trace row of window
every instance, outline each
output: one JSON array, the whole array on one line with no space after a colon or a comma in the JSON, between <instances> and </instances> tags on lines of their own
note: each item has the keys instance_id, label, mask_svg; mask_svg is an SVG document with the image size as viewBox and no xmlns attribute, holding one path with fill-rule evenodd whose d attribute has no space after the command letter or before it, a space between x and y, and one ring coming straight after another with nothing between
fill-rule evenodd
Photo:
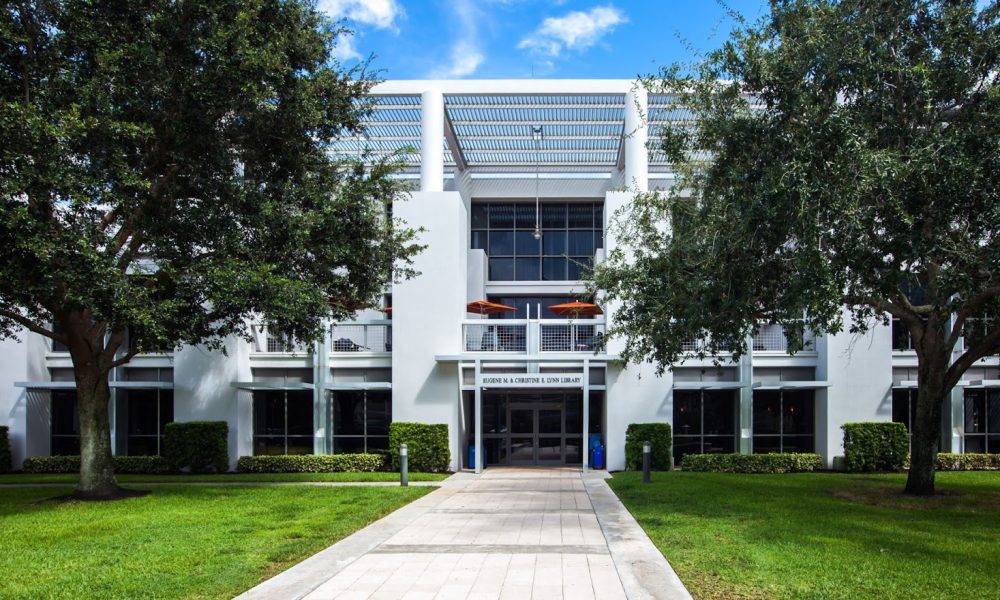
<instances>
[{"instance_id":1,"label":"row of window","mask_svg":"<svg viewBox=\"0 0 1000 600\"><path fill-rule=\"evenodd\" d=\"M592 267L594 254L604 243L603 220L603 203L545 203L536 210L535 204L503 202L474 203L472 212L471 248L484 250L488 256L488 278L493 281L567 281L584 279ZM535 237L536 222L541 230L541 239Z\"/></svg>"},{"instance_id":2,"label":"row of window","mask_svg":"<svg viewBox=\"0 0 1000 600\"><path fill-rule=\"evenodd\" d=\"M995 330L994 320L989 318L968 318L965 322L963 328L963 348L967 348ZM894 318L891 323L892 351L914 351L912 336L908 328L899 318Z\"/></svg>"},{"instance_id":3,"label":"row of window","mask_svg":"<svg viewBox=\"0 0 1000 600\"><path fill-rule=\"evenodd\" d=\"M174 407L173 390L154 390L129 390L124 393L125 401L118 404L118 424L124 425L126 433L126 447L122 453L133 456L159 455L162 451L162 438L166 424L173 421ZM77 395L75 390L54 390L51 394L50 432L50 454L55 455L80 455L80 433Z\"/></svg>"},{"instance_id":4,"label":"row of window","mask_svg":"<svg viewBox=\"0 0 1000 600\"><path fill-rule=\"evenodd\" d=\"M679 462L684 455L690 453L731 453L737 451L736 445L739 403L737 390L675 390L673 414L674 452L675 460ZM753 396L752 418L753 422L753 453L796 452L815 452L815 425L814 394L813 390L755 390Z\"/></svg>"},{"instance_id":5,"label":"row of window","mask_svg":"<svg viewBox=\"0 0 1000 600\"><path fill-rule=\"evenodd\" d=\"M1000 453L1000 388L966 388L964 392L964 453ZM915 418L918 391L915 387L906 389L894 389L892 396L892 420L906 425L910 432Z\"/></svg>"}]
</instances>

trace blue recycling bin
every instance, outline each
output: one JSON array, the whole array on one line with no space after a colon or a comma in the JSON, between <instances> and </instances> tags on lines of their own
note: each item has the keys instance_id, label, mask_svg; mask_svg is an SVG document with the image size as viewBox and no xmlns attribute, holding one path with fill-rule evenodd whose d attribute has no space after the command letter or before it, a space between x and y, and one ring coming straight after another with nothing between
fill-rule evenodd
<instances>
[{"instance_id":1,"label":"blue recycling bin","mask_svg":"<svg viewBox=\"0 0 1000 600\"><path fill-rule=\"evenodd\" d=\"M592 452L591 467L594 469L604 469L604 447L601 445L597 445Z\"/></svg>"},{"instance_id":2,"label":"blue recycling bin","mask_svg":"<svg viewBox=\"0 0 1000 600\"><path fill-rule=\"evenodd\" d=\"M469 443L468 448L469 448L467 468L471 469L475 469L476 448L474 443Z\"/></svg>"}]
</instances>

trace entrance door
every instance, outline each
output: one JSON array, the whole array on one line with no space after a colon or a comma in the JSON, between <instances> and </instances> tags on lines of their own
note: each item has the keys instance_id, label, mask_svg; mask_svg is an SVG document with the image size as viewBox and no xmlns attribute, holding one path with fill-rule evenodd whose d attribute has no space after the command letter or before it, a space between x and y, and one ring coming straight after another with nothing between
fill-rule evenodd
<instances>
[{"instance_id":1,"label":"entrance door","mask_svg":"<svg viewBox=\"0 0 1000 600\"><path fill-rule=\"evenodd\" d=\"M558 465L564 463L563 439L564 407L561 403L548 403L544 404L510 404L510 465Z\"/></svg>"}]
</instances>

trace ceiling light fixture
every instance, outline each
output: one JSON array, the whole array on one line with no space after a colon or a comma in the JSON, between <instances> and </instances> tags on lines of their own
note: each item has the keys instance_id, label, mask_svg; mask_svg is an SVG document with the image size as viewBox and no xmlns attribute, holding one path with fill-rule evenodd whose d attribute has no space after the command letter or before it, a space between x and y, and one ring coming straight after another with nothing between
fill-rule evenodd
<instances>
[{"instance_id":1,"label":"ceiling light fixture","mask_svg":"<svg viewBox=\"0 0 1000 600\"><path fill-rule=\"evenodd\" d=\"M536 165L535 189L536 211L536 222L533 234L534 239L541 240L542 236L542 231L540 227L540 208L539 185L540 145L543 137L541 125L536 125L532 127L532 139L534 140L536 148Z\"/></svg>"}]
</instances>

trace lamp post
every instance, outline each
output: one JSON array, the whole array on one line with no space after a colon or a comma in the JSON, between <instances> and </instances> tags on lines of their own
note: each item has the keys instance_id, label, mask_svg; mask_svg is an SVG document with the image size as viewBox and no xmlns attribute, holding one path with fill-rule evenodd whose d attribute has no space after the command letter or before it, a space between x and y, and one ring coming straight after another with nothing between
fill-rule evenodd
<instances>
[{"instance_id":1,"label":"lamp post","mask_svg":"<svg viewBox=\"0 0 1000 600\"><path fill-rule=\"evenodd\" d=\"M542 236L542 231L540 227L540 204L539 185L540 145L543 135L541 125L536 125L532 127L532 139L534 140L536 148L536 167L535 188L536 210L536 223L533 235L534 239L541 240Z\"/></svg>"}]
</instances>

